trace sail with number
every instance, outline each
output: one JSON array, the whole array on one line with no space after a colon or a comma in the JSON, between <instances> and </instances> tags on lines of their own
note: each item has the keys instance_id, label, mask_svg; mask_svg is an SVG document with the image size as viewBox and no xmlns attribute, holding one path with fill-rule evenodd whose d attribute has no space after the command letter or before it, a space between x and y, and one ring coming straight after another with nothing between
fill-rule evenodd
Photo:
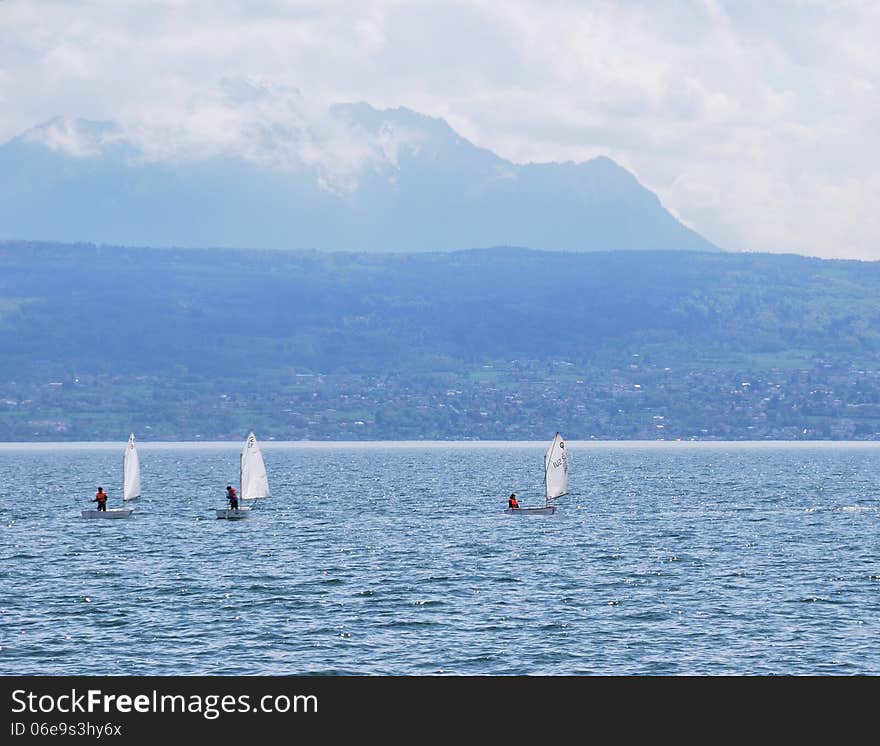
<instances>
[{"instance_id":1,"label":"sail with number","mask_svg":"<svg viewBox=\"0 0 880 746\"><path fill-rule=\"evenodd\" d=\"M266 498L270 497L267 475L261 451L253 432L250 432L241 453L240 473L241 499L248 500Z\"/></svg>"},{"instance_id":2,"label":"sail with number","mask_svg":"<svg viewBox=\"0 0 880 746\"><path fill-rule=\"evenodd\" d=\"M548 501L566 494L568 486L568 458L565 444L561 435L557 432L545 455L544 461L545 469L545 496Z\"/></svg>"},{"instance_id":3,"label":"sail with number","mask_svg":"<svg viewBox=\"0 0 880 746\"><path fill-rule=\"evenodd\" d=\"M135 443L135 438L133 433L131 433L125 451L123 461L123 501L133 500L141 495L141 486L140 467L138 454Z\"/></svg>"}]
</instances>

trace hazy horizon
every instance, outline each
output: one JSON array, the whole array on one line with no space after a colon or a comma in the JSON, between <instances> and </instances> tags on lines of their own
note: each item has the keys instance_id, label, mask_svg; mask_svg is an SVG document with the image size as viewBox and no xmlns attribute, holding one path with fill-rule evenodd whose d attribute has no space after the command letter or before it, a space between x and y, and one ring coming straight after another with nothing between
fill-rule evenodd
<instances>
[{"instance_id":1,"label":"hazy horizon","mask_svg":"<svg viewBox=\"0 0 880 746\"><path fill-rule=\"evenodd\" d=\"M880 441L824 440L662 440L581 440L565 439L566 443L575 450L640 449L664 449L690 447L701 449L880 449ZM552 438L545 440L430 440L314 441L306 440L294 441L258 439L262 450L335 449L455 449L472 447L482 449L505 448L518 448L529 449L546 448ZM107 451L124 450L126 444L121 441L68 441L12 442L0 441L0 451L93 450ZM190 450L195 449L236 451L241 449L244 439L221 441L137 441L137 448L142 451L173 449Z\"/></svg>"}]
</instances>

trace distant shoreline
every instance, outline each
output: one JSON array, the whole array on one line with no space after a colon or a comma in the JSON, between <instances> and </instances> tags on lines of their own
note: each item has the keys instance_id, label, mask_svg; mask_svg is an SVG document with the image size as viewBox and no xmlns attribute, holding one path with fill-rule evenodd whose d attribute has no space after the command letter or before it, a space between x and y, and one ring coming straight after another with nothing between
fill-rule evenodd
<instances>
[{"instance_id":1,"label":"distant shoreline","mask_svg":"<svg viewBox=\"0 0 880 746\"><path fill-rule=\"evenodd\" d=\"M834 440L708 440L701 441L681 440L566 440L574 450L652 449L657 450L691 449L708 450L731 449L880 449L880 441ZM383 449L417 449L427 450L477 448L482 449L505 448L546 448L546 441L453 440L445 441L288 441L260 440L260 445L265 450L348 449L354 450ZM124 444L122 440L114 441L46 441L0 442L0 453L18 451L88 450L120 450ZM138 448L146 450L237 450L241 448L241 440L229 441L138 441Z\"/></svg>"}]
</instances>

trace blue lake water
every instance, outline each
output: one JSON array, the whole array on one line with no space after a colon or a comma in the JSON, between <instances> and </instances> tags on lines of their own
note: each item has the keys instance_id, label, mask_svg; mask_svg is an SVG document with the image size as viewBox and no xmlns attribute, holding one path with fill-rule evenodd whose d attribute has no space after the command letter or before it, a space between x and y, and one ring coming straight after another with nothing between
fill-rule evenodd
<instances>
[{"instance_id":1,"label":"blue lake water","mask_svg":"<svg viewBox=\"0 0 880 746\"><path fill-rule=\"evenodd\" d=\"M553 517L505 516L505 496L514 489L530 505L539 501L544 444L317 446L262 444L273 497L259 504L247 522L214 520L227 481L237 482L238 446L139 445L144 492L131 520L87 521L78 516L100 483L110 492L110 507L119 506L122 443L112 446L0 446L0 674L880 674L880 449L876 445L791 447L769 444L570 444L570 491Z\"/></svg>"}]
</instances>

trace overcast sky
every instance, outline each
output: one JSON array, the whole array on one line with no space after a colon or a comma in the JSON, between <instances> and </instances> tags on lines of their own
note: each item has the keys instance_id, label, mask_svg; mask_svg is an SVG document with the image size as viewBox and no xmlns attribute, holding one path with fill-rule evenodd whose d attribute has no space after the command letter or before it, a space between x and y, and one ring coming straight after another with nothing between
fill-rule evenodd
<instances>
[{"instance_id":1,"label":"overcast sky","mask_svg":"<svg viewBox=\"0 0 880 746\"><path fill-rule=\"evenodd\" d=\"M404 106L445 119L463 136L514 161L584 160L604 153L628 168L681 219L718 245L734 250L791 251L827 257L880 258L880 1L692 0L585 2L558 0L383 1L185 0L0 0L0 142L56 115L115 120L161 154L223 138L226 122L248 104L227 94L239 79L280 91L299 90L299 103L290 116L319 118L330 102L364 100L378 107Z\"/></svg>"}]
</instances>

